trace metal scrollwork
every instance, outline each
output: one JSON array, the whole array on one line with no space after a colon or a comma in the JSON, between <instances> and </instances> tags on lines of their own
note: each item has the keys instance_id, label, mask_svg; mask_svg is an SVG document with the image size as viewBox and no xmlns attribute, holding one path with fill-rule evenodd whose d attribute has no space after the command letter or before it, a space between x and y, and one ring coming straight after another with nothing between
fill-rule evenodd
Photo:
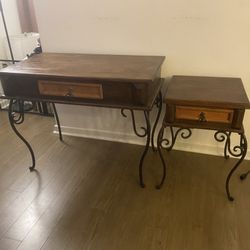
<instances>
[{"instance_id":1,"label":"metal scrollwork","mask_svg":"<svg viewBox=\"0 0 250 250\"><path fill-rule=\"evenodd\" d=\"M229 156L227 152L228 150L228 145L230 150L230 140L231 132L219 131L217 131L214 135L215 140L219 142L222 142L227 141L225 142L224 151L224 156L227 160L229 157Z\"/></svg>"},{"instance_id":2,"label":"metal scrollwork","mask_svg":"<svg viewBox=\"0 0 250 250\"><path fill-rule=\"evenodd\" d=\"M242 180L246 179L250 172L250 170L240 175L240 179ZM244 144L244 140L240 142L242 143L240 144Z\"/></svg>"},{"instance_id":3,"label":"metal scrollwork","mask_svg":"<svg viewBox=\"0 0 250 250\"><path fill-rule=\"evenodd\" d=\"M143 179L143 165L144 159L148 151L150 143L151 133L151 128L149 115L149 111L143 111L146 124L146 127L140 127L142 131L140 134L138 131L136 125L134 112L132 109L128 109L131 113L133 128L133 129L135 133L138 137L146 137L146 144L140 160L139 167L139 175L140 183L141 187L145 187L145 185ZM125 111L125 109L121 109L121 113L123 117L127 117L127 116L124 111Z\"/></svg>"},{"instance_id":4,"label":"metal scrollwork","mask_svg":"<svg viewBox=\"0 0 250 250\"><path fill-rule=\"evenodd\" d=\"M233 174L239 166L244 159L246 155L247 151L247 140L244 131L239 132L240 137L240 141L239 145L232 147L231 142L231 133L233 132L227 131L219 131L215 132L214 137L216 141L221 142L225 142L224 153L225 158L228 159L230 155L236 157L240 157L240 158L233 167L230 171L226 179L226 183L225 184L227 196L230 201L234 200L230 192L230 180ZM174 128L170 126L170 130L172 139L171 142L167 139L163 138L164 136L164 129L168 126L165 124L163 124L159 132L157 140L157 146L163 169L163 173L162 178L160 184L155 187L160 189L163 184L166 177L166 164L164 160L162 152L162 148L169 150L172 149L178 135L179 133L183 139L189 138L192 134L190 129L186 128L179 128L174 132ZM245 179L250 172L250 170L240 176L241 180Z\"/></svg>"},{"instance_id":5,"label":"metal scrollwork","mask_svg":"<svg viewBox=\"0 0 250 250\"><path fill-rule=\"evenodd\" d=\"M157 147L162 165L163 172L161 181L160 182L157 186L156 184L156 188L159 189L161 188L165 180L166 176L166 164L162 153L162 149L166 149L169 151L172 149L176 141L177 136L180 134L181 136L181 138L185 139L189 138L192 134L192 131L188 128L179 128L174 132L173 126L172 128L170 125L171 139L171 144L169 139L163 138L164 136L164 131L166 127L163 123L163 125L158 134L157 143Z\"/></svg>"},{"instance_id":6,"label":"metal scrollwork","mask_svg":"<svg viewBox=\"0 0 250 250\"><path fill-rule=\"evenodd\" d=\"M178 128L175 132L172 126L170 126L171 138L171 142L170 144L170 140L161 138L160 142L161 147L167 149L168 151L172 150L173 147L179 134L180 134L181 138L184 139L188 139L192 134L192 133L191 129L187 128Z\"/></svg>"},{"instance_id":7,"label":"metal scrollwork","mask_svg":"<svg viewBox=\"0 0 250 250\"><path fill-rule=\"evenodd\" d=\"M141 133L137 131L139 130L137 129L136 125L134 111L132 109L128 109L131 113L132 121L133 129L135 133L138 137L145 137L147 134L147 129L144 127L140 127L142 131ZM123 117L127 118L127 115L125 113L125 109L121 109L121 113Z\"/></svg>"},{"instance_id":8,"label":"metal scrollwork","mask_svg":"<svg viewBox=\"0 0 250 250\"><path fill-rule=\"evenodd\" d=\"M237 145L232 148L231 145L231 132L219 131L217 131L214 136L215 140L219 142L227 141L225 143L224 152L224 156L227 160L229 157L229 155L236 157L241 157L244 152L244 143L241 137L240 141L240 145Z\"/></svg>"},{"instance_id":9,"label":"metal scrollwork","mask_svg":"<svg viewBox=\"0 0 250 250\"><path fill-rule=\"evenodd\" d=\"M228 175L226 181L226 190L229 201L233 201L234 199L231 195L229 187L229 185L231 177L245 157L247 152L247 140L244 133L245 132L239 133L240 137L240 145L237 145L232 148L231 145L231 132L219 131L217 131L214 136L215 139L219 142L224 142L225 140L224 155L226 159L228 159L230 155L236 157L240 157L240 158L231 170ZM246 173L241 175L240 177L243 181L246 177L250 171Z\"/></svg>"},{"instance_id":10,"label":"metal scrollwork","mask_svg":"<svg viewBox=\"0 0 250 250\"><path fill-rule=\"evenodd\" d=\"M24 122L24 114L22 113L17 113L13 112L12 115L13 122L18 125Z\"/></svg>"},{"instance_id":11,"label":"metal scrollwork","mask_svg":"<svg viewBox=\"0 0 250 250\"><path fill-rule=\"evenodd\" d=\"M154 138L155 132L160 116L162 108L162 95L160 91L155 101L154 104L158 109L157 116L156 114L156 119L153 126L152 133L151 130L151 126L149 114L150 114L150 110L143 110L143 112L145 120L145 126L140 126L140 132L136 124L134 110L132 109L127 109L125 108L121 109L121 113L123 117L127 118L127 115L124 110L129 110L131 114L133 129L136 135L141 138L146 137L146 143L140 159L139 168L139 178L141 187L145 187L144 181L143 178L143 163L149 149L150 143L151 142L153 151L156 151L156 148L154 144Z\"/></svg>"},{"instance_id":12,"label":"metal scrollwork","mask_svg":"<svg viewBox=\"0 0 250 250\"><path fill-rule=\"evenodd\" d=\"M217 131L214 135L215 140L219 142L222 142L226 140L227 138L228 140L228 133L223 131Z\"/></svg>"},{"instance_id":13,"label":"metal scrollwork","mask_svg":"<svg viewBox=\"0 0 250 250\"><path fill-rule=\"evenodd\" d=\"M33 171L35 167L35 158L34 153L31 146L19 132L16 128L15 125L18 125L23 123L24 121L24 101L22 100L17 100L11 99L9 105L8 117L9 117L10 124L13 130L18 137L24 142L28 149L31 155L32 161L32 165L29 167L30 171ZM15 111L13 107L14 103L16 105L16 109Z\"/></svg>"},{"instance_id":14,"label":"metal scrollwork","mask_svg":"<svg viewBox=\"0 0 250 250\"><path fill-rule=\"evenodd\" d=\"M9 117L12 123L19 125L20 124L24 122L24 102L20 100L14 101L15 100L10 100L9 109ZM13 105L16 105L17 109L16 107L17 110L14 111L14 109Z\"/></svg>"}]
</instances>

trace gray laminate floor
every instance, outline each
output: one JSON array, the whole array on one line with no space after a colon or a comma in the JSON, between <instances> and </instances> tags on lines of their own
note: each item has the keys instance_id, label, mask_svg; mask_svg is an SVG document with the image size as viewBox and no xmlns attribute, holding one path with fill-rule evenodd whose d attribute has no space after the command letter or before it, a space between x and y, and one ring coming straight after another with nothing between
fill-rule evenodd
<instances>
[{"instance_id":1,"label":"gray laminate floor","mask_svg":"<svg viewBox=\"0 0 250 250\"><path fill-rule=\"evenodd\" d=\"M232 192L236 199L232 204L226 198L224 187L226 175L235 160L227 161L220 157L174 151L165 155L168 159L168 176L164 187L159 191L155 190L154 186L160 179L160 163L156 154L150 153L145 164L145 180L147 187L142 190L138 185L137 174L137 167L142 147L133 145L64 136L65 143L60 142L57 136L52 133L54 122L53 118L42 117L31 115L26 117L25 123L20 126L21 131L31 143L36 154L37 164L37 171L30 173L27 168L30 161L30 157L27 150L10 129L7 120L7 113L0 112L0 148L0 249L27 249L34 250L38 249L65 250L75 249L98 250L160 250L250 250L250 178L243 182L239 181L239 172L233 177ZM242 171L250 167L250 163L245 161L242 166Z\"/></svg>"}]
</instances>

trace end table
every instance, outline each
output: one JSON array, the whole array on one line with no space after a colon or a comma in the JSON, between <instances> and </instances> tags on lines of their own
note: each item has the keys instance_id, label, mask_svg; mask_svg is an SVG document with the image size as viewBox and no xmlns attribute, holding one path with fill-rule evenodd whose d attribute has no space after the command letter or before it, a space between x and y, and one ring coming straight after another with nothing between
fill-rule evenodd
<instances>
[{"instance_id":1,"label":"end table","mask_svg":"<svg viewBox=\"0 0 250 250\"><path fill-rule=\"evenodd\" d=\"M245 109L249 109L250 105L249 101L240 78L216 77L188 76L173 76L168 86L164 101L166 105L166 111L162 126L159 132L157 140L157 146L162 164L163 168L163 173L161 181L157 188L161 188L164 182L166 175L166 164L162 153L162 149L171 150L173 147L179 134L184 139L189 138L192 133L191 128L211 130L215 130L214 138L219 142L224 142L224 157L229 159L229 155L240 158L230 171L226 179L226 190L227 196L230 201L234 200L230 192L229 184L233 174L245 157L247 152L247 139L244 132L243 121ZM240 138L239 145L232 147L230 138L232 133L238 133ZM171 133L171 140L164 138L164 130L168 127Z\"/></svg>"}]
</instances>

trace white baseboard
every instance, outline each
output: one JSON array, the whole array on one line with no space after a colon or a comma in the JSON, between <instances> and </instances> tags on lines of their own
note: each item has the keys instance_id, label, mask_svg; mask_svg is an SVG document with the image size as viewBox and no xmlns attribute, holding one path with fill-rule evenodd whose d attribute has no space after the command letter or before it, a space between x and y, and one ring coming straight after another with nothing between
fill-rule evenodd
<instances>
[{"instance_id":1,"label":"white baseboard","mask_svg":"<svg viewBox=\"0 0 250 250\"><path fill-rule=\"evenodd\" d=\"M122 133L116 133L118 132L100 130L90 129L79 128L71 127L61 126L62 134L65 135L79 137L96 139L101 140L113 141L117 142L133 144L140 145L145 145L145 138L138 137L134 134ZM192 142L191 144L188 139L185 142L181 141L177 141L174 147L175 150L179 150L184 151L204 154L220 156L223 156L224 150L223 144L220 143L219 145L216 143L208 145L201 144ZM245 159L250 160L250 150L248 150L247 155ZM54 127L54 133L58 134L58 129L56 124Z\"/></svg>"},{"instance_id":2,"label":"white baseboard","mask_svg":"<svg viewBox=\"0 0 250 250\"><path fill-rule=\"evenodd\" d=\"M96 139L101 140L114 141L119 142L132 144L143 145L145 144L145 138L140 138L135 135L136 134L121 133L110 131L103 130L89 129L71 127L61 126L62 134L65 135L79 137ZM54 133L58 134L58 129L56 124L54 127Z\"/></svg>"}]
</instances>

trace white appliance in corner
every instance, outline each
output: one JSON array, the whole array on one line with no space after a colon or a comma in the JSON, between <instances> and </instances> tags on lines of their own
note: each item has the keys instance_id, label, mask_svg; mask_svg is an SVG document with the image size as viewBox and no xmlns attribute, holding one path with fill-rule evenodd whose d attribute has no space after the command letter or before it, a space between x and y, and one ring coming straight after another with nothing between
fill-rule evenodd
<instances>
[{"instance_id":1,"label":"white appliance in corner","mask_svg":"<svg viewBox=\"0 0 250 250\"><path fill-rule=\"evenodd\" d=\"M31 54L38 45L40 36L39 33L22 33L24 34L15 35L11 35L10 37L10 41L12 48L15 61L16 60L23 60L27 55ZM6 37L4 43L4 48L7 59L11 59L11 58L7 41Z\"/></svg>"},{"instance_id":2,"label":"white appliance in corner","mask_svg":"<svg viewBox=\"0 0 250 250\"><path fill-rule=\"evenodd\" d=\"M31 54L38 45L40 36L39 33L22 33L24 34L15 35L11 35L10 37L10 41L12 48L15 61L16 60L21 60L25 59L27 55ZM3 43L3 49L4 55L2 59L6 59L11 60L11 57L8 45L7 39L5 36ZM2 100L0 100L0 107L4 108L7 104L6 105L6 101ZM1 80L0 82L0 95L3 94L2 86L1 85ZM2 65L0 65L0 68L2 68Z\"/></svg>"}]
</instances>

